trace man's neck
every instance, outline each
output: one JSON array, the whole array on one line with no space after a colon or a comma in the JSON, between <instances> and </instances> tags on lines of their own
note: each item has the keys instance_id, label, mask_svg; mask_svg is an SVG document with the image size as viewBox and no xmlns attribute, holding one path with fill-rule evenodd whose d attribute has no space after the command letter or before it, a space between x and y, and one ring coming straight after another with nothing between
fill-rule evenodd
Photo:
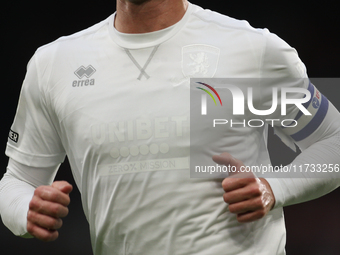
<instances>
[{"instance_id":1,"label":"man's neck","mask_svg":"<svg viewBox=\"0 0 340 255\"><path fill-rule=\"evenodd\" d=\"M160 30L168 27L173 25L182 19L185 13L188 6L187 0L158 0L140 1L144 3L136 4L132 3L139 1L124 0L117 0L117 9L115 23L115 27L119 32L126 33L146 33Z\"/></svg>"}]
</instances>

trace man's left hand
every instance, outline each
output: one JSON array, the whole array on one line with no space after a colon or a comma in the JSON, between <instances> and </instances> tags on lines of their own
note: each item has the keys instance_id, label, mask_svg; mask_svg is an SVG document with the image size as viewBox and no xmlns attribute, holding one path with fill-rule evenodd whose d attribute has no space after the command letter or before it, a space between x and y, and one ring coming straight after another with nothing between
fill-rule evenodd
<instances>
[{"instance_id":1,"label":"man's left hand","mask_svg":"<svg viewBox=\"0 0 340 255\"><path fill-rule=\"evenodd\" d=\"M222 153L222 154L213 156L212 158L216 163L232 167L235 166L237 171L230 176L224 179L222 183L222 186L225 192L223 196L224 201L229 204L229 212L237 214L237 220L240 222L249 222L257 220L264 217L273 207L275 203L275 198L269 183L263 178L258 178L252 173L244 173L240 172L241 166L244 166L243 162L234 158L228 153Z\"/></svg>"}]
</instances>

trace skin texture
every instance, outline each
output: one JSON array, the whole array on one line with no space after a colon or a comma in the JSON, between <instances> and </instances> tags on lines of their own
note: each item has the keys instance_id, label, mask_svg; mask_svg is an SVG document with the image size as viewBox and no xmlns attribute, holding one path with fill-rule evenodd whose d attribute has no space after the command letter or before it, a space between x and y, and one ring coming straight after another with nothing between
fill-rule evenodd
<instances>
[{"instance_id":1,"label":"skin texture","mask_svg":"<svg viewBox=\"0 0 340 255\"><path fill-rule=\"evenodd\" d=\"M229 166L235 166L239 172L233 174L229 177L224 179L222 183L222 187L225 192L223 196L224 201L229 204L229 211L232 213L237 214L237 220L240 222L249 222L257 220L263 217L272 209L275 204L275 198L268 182L262 178L258 178L252 173L242 173L238 170L244 165L240 160L234 158L228 153L222 153L222 154L213 156L214 161L219 164Z\"/></svg>"},{"instance_id":2,"label":"skin texture","mask_svg":"<svg viewBox=\"0 0 340 255\"><path fill-rule=\"evenodd\" d=\"M166 28L175 24L183 17L188 6L187 0L117 0L117 10L115 23L115 27L119 32L126 33L146 33L160 30Z\"/></svg>"},{"instance_id":3,"label":"skin texture","mask_svg":"<svg viewBox=\"0 0 340 255\"><path fill-rule=\"evenodd\" d=\"M58 230L62 225L62 218L68 215L68 206L70 202L69 194L72 190L72 185L71 185L65 181L56 181L50 186L41 186L36 189L33 197L29 205L29 210L27 216L27 231L33 236L43 241L53 241L57 239L59 234Z\"/></svg>"}]
</instances>

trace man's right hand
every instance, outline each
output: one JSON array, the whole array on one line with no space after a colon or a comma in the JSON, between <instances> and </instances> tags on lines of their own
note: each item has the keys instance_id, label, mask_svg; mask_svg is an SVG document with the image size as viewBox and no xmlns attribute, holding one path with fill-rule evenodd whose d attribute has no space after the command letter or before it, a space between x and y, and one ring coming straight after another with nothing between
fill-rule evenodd
<instances>
[{"instance_id":1,"label":"man's right hand","mask_svg":"<svg viewBox=\"0 0 340 255\"><path fill-rule=\"evenodd\" d=\"M57 230L62 226L62 222L61 218L67 216L68 212L67 206L69 205L70 201L69 193L72 191L72 185L65 181L56 181L50 186L41 186L36 189L33 197L29 205L29 210L27 216L27 231L33 236L43 241L53 241L57 239L59 234Z\"/></svg>"}]
</instances>

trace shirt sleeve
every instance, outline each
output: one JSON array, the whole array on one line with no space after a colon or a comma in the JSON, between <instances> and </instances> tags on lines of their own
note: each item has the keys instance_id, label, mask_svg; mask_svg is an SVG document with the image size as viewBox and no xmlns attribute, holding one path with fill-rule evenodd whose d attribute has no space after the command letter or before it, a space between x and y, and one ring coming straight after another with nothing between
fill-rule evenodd
<instances>
[{"instance_id":1,"label":"shirt sleeve","mask_svg":"<svg viewBox=\"0 0 340 255\"><path fill-rule=\"evenodd\" d=\"M17 110L15 118L10 130L6 150L6 155L27 166L42 167L47 167L56 165L62 162L65 157L65 153L57 128L58 120L51 109L47 94L48 84L40 84L41 75L47 75L44 67L44 63L40 63L42 71L39 71L36 53L29 62L25 79L23 83Z\"/></svg>"},{"instance_id":2,"label":"shirt sleeve","mask_svg":"<svg viewBox=\"0 0 340 255\"><path fill-rule=\"evenodd\" d=\"M281 128L292 124L285 120L293 120L303 106L301 105L307 101L306 94L310 93L308 90L309 80L305 66L299 57L297 51L280 38L274 34L269 33L265 35L266 40L262 59L261 78L260 83L261 89L256 93L262 93L256 98L261 98L257 103L260 110L264 109L270 111L264 115L264 118L276 121L271 122L275 129L279 127ZM285 143L289 146L291 144Z\"/></svg>"},{"instance_id":3,"label":"shirt sleeve","mask_svg":"<svg viewBox=\"0 0 340 255\"><path fill-rule=\"evenodd\" d=\"M267 180L271 186L276 200L275 207L285 206L299 203L315 199L328 193L340 186L340 175L339 171L340 163L340 114L334 106L330 104L328 111L322 122L316 130L310 135L300 141L294 141L299 145L303 144L302 148L302 153L295 158L291 164L294 168L302 169L302 173L297 173L296 176L290 174L289 178L268 178ZM324 172L319 173L312 169L317 168L321 165Z\"/></svg>"},{"instance_id":4,"label":"shirt sleeve","mask_svg":"<svg viewBox=\"0 0 340 255\"><path fill-rule=\"evenodd\" d=\"M308 78L305 66L299 58L297 52L285 42L275 35L271 34L267 34L267 41L265 50L263 55L262 76L262 97L260 102L264 109L268 109L272 104L272 88L277 87L282 92L282 88L287 88L297 93L290 93L290 98L296 101L300 100L300 108L295 104L286 105L286 111L284 116L280 110L283 106L281 101L282 93L279 95L278 105L281 106L268 118L278 120L274 126L274 133L288 146L294 150L296 145L301 149L302 153L295 158L291 164L296 166L317 165L325 165L331 168L340 164L340 115L338 111L326 97L312 84ZM316 174L303 169L303 173L296 175L288 175L287 178L268 178L267 180L271 186L276 200L275 207L279 207L304 202L324 195L338 187L340 183L339 173L329 170L329 174L320 178ZM282 124L283 118L289 121ZM303 109L307 110L309 114L303 113Z\"/></svg>"},{"instance_id":5,"label":"shirt sleeve","mask_svg":"<svg viewBox=\"0 0 340 255\"><path fill-rule=\"evenodd\" d=\"M32 237L27 232L27 213L29 208L29 204L37 187L43 185L51 185L60 165L48 167L33 167L24 165L10 158L9 160L7 171L0 181L0 214L4 225L16 235L24 237Z\"/></svg>"}]
</instances>

